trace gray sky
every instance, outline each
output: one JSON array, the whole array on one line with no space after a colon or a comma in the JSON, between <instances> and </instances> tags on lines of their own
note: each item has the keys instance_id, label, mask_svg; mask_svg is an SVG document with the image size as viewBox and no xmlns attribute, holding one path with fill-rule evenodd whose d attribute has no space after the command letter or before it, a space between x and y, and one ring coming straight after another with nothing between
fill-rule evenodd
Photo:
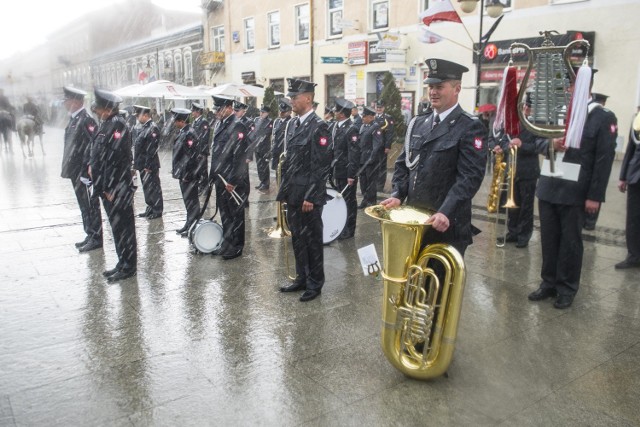
<instances>
[{"instance_id":1,"label":"gray sky","mask_svg":"<svg viewBox=\"0 0 640 427\"><path fill-rule=\"evenodd\" d=\"M62 27L66 24L83 15L114 3L121 3L126 0L6 0L2 2L0 17L0 59L7 58L15 53L28 50L46 41L46 36ZM167 9L177 9L185 11L201 12L201 0L152 0L153 3Z\"/></svg>"}]
</instances>

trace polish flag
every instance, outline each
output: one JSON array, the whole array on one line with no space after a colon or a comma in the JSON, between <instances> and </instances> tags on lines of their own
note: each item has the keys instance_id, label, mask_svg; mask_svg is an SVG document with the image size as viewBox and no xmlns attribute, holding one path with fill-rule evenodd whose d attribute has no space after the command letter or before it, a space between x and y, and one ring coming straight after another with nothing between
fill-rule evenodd
<instances>
[{"instance_id":1,"label":"polish flag","mask_svg":"<svg viewBox=\"0 0 640 427\"><path fill-rule=\"evenodd\" d=\"M139 82L143 83L148 76L145 72L145 71L140 68L139 67L139 71L138 78Z\"/></svg>"},{"instance_id":2,"label":"polish flag","mask_svg":"<svg viewBox=\"0 0 640 427\"><path fill-rule=\"evenodd\" d=\"M420 42L430 44L437 43L445 39L442 37L437 34L430 31L426 28L422 27L418 38Z\"/></svg>"},{"instance_id":3,"label":"polish flag","mask_svg":"<svg viewBox=\"0 0 640 427\"><path fill-rule=\"evenodd\" d=\"M428 26L433 22L446 21L462 23L461 19L449 0L444 0L439 2L435 2L426 10L420 15L420 18L424 24Z\"/></svg>"}]
</instances>

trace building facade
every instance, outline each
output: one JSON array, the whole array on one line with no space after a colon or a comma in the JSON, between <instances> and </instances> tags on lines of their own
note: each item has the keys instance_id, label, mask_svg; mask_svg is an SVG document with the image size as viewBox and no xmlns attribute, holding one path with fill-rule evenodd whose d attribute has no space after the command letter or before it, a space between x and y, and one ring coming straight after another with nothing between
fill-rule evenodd
<instances>
[{"instance_id":1,"label":"building facade","mask_svg":"<svg viewBox=\"0 0 640 427\"><path fill-rule=\"evenodd\" d=\"M444 39L437 43L424 43L424 26L418 16L429 6L429 0L283 0L278 3L218 0L203 0L205 53L202 57L206 82L210 85L233 81L269 85L282 92L285 87L285 78L306 77L317 83L316 98L321 104L330 105L336 97L344 97L359 103L371 103L380 94L382 72L391 71L403 95L403 104L413 112L417 103L426 93L423 83L426 57L448 58L469 67L470 72L465 74L460 101L464 109L473 111L476 104L476 74L480 76L480 103L495 102L501 71L508 60L508 55L497 55L497 50L514 41L536 38L542 30L555 30L566 39L586 36L593 42L588 61L599 69L593 90L610 96L607 106L617 113L622 130L628 128L631 114L640 102L640 67L636 49L640 42L640 29L629 16L640 15L640 2L633 0L501 0L505 6L503 19L491 36L489 50L483 49L480 74L472 51L478 40L482 21L484 34L496 20L484 13L481 18L479 6L474 13L464 14L455 0L451 2L458 11L463 23L441 22L432 24L429 29ZM517 64L521 71L526 67L523 61Z\"/></svg>"}]
</instances>

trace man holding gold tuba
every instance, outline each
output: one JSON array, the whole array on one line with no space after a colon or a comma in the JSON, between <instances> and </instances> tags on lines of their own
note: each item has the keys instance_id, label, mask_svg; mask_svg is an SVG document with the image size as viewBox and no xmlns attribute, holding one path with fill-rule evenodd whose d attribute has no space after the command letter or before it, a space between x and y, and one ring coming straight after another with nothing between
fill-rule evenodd
<instances>
[{"instance_id":1,"label":"man holding gold tuba","mask_svg":"<svg viewBox=\"0 0 640 427\"><path fill-rule=\"evenodd\" d=\"M472 243L471 202L483 180L486 163L486 130L478 118L464 111L458 103L462 74L468 71L467 67L442 59L428 59L424 62L429 66L428 78L423 82L429 86L429 97L434 111L431 115L414 117L407 129L404 148L396 162L392 181L393 189L391 197L380 203L387 208L399 206L404 199L408 205L435 211L426 223L431 225L424 237L423 243L449 243L463 255L468 245Z\"/></svg>"}]
</instances>

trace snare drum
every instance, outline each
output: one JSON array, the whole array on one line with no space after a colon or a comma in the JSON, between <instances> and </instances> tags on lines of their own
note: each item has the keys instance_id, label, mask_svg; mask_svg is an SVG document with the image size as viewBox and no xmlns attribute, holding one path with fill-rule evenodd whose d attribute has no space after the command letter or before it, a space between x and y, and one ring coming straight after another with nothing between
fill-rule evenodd
<instances>
[{"instance_id":1,"label":"snare drum","mask_svg":"<svg viewBox=\"0 0 640 427\"><path fill-rule=\"evenodd\" d=\"M345 200L339 192L331 188L327 188L326 193L327 201L323 209L322 215L323 229L323 243L327 244L335 240L342 232L346 224L347 218L347 208Z\"/></svg>"},{"instance_id":2,"label":"snare drum","mask_svg":"<svg viewBox=\"0 0 640 427\"><path fill-rule=\"evenodd\" d=\"M196 224L190 234L190 243L200 252L206 254L213 252L221 247L223 240L223 229L221 225L212 220L200 219Z\"/></svg>"}]
</instances>

